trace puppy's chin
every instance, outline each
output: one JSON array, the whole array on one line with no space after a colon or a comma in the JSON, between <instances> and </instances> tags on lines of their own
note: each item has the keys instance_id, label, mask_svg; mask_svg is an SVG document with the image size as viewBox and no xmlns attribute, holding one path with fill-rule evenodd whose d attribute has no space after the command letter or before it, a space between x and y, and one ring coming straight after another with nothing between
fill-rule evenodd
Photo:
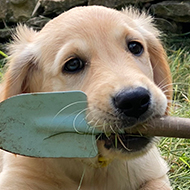
<instances>
[{"instance_id":1,"label":"puppy's chin","mask_svg":"<svg viewBox=\"0 0 190 190\"><path fill-rule=\"evenodd\" d=\"M126 134L112 134L108 136L104 134L98 135L97 136L97 142L99 150L99 152L102 156L107 157L120 158L129 159L134 158L140 156L144 154L154 145L158 138L152 137L132 136L128 135L130 134L124 133Z\"/></svg>"}]
</instances>

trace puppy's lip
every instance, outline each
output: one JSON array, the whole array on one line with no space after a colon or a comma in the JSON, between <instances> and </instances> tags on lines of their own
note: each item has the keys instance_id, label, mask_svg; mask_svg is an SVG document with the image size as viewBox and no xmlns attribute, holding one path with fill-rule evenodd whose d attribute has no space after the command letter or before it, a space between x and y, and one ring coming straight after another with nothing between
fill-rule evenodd
<instances>
[{"instance_id":1,"label":"puppy's lip","mask_svg":"<svg viewBox=\"0 0 190 190\"><path fill-rule=\"evenodd\" d=\"M103 133L102 134L97 136L97 139L105 142L104 147L107 149L111 149L111 148L115 149L122 150L125 152L136 152L141 150L145 148L151 141L153 137L146 137L138 135L128 134L129 133L117 134L112 133L108 135L107 135Z\"/></svg>"},{"instance_id":2,"label":"puppy's lip","mask_svg":"<svg viewBox=\"0 0 190 190\"><path fill-rule=\"evenodd\" d=\"M120 119L121 125L119 127L122 129L129 129L135 126L140 125L144 123L152 118L152 120L155 116L151 110L147 111L147 113L138 118L132 117L128 117L124 116L121 118Z\"/></svg>"}]
</instances>

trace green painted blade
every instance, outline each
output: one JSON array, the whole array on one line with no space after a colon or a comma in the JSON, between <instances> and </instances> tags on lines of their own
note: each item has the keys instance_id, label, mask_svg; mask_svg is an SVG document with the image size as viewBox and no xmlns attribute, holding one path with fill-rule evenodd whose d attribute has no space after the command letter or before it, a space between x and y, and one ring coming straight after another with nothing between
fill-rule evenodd
<instances>
[{"instance_id":1,"label":"green painted blade","mask_svg":"<svg viewBox=\"0 0 190 190\"><path fill-rule=\"evenodd\" d=\"M94 157L98 154L95 135L97 134L87 123L85 119L86 115L87 101L86 95L80 91L69 91L67 92L40 93L28 94L23 94L9 98L0 104L0 113L1 117L0 122L0 147L5 150L17 154L35 157Z\"/></svg>"}]
</instances>

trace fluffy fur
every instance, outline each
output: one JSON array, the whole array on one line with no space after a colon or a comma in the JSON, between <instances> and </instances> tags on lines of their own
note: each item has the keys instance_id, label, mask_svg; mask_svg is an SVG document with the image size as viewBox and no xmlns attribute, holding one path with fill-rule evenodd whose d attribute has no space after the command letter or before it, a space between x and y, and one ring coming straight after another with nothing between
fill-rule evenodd
<instances>
[{"instance_id":1,"label":"fluffy fur","mask_svg":"<svg viewBox=\"0 0 190 190\"><path fill-rule=\"evenodd\" d=\"M88 104L87 119L92 126L99 126L102 130L106 131L111 129L115 132L117 127L121 128L120 117L114 113L114 107L110 100L115 94L127 88L143 87L149 91L151 95L151 113L145 117L151 120L154 116L167 114L172 94L171 85L171 77L164 50L158 38L159 33L152 23L152 18L131 8L124 10L120 12L112 9L98 6L90 6L88 7L80 7L72 9L62 14L48 23L40 32L36 32L24 26L18 26L14 41L10 47L10 56L9 61L2 86L1 99L4 100L11 96L22 93L80 90L84 91L87 95L88 99ZM161 157L159 152L153 142L140 151L133 153L112 149L106 149L104 146L104 141L97 141L99 151L99 155L95 158L90 159L64 158L53 159L35 158L30 158L17 155L2 151L0 153L0 159L1 165L0 172L0 189L5 190L75 190L79 189L86 190L171 190L167 174L168 168L165 162ZM74 73L68 73L63 70L63 66L71 59L76 57L85 60L85 67L80 72ZM133 55L128 49L127 43L131 41L136 41L142 44L144 49L142 55L138 56ZM101 159L106 162L106 166L102 166Z\"/></svg>"}]
</instances>

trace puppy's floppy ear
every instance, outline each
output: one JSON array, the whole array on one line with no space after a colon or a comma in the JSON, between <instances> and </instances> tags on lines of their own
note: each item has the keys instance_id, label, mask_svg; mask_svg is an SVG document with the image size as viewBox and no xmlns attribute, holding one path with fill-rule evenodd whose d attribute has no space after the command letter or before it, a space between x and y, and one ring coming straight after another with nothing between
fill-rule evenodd
<instances>
[{"instance_id":1,"label":"puppy's floppy ear","mask_svg":"<svg viewBox=\"0 0 190 190\"><path fill-rule=\"evenodd\" d=\"M173 93L172 94L173 89L172 84L172 79L170 69L168 62L166 53L159 38L160 34L160 32L155 28L153 22L152 24L152 19L149 15L148 18L144 20L144 24L142 27L141 31L147 43L148 51L153 70L154 80L155 84L161 89L166 96L168 101L168 105L166 113L167 115L170 107ZM142 16L145 17L145 14ZM140 23L143 24L143 22Z\"/></svg>"},{"instance_id":2,"label":"puppy's floppy ear","mask_svg":"<svg viewBox=\"0 0 190 190\"><path fill-rule=\"evenodd\" d=\"M31 29L30 29L25 26L19 26L16 30L16 35L12 37L14 38L13 43L9 46L10 56L9 55L7 66L6 64L7 69L3 81L3 89L2 93L3 95L2 99L6 99L11 96L22 93L31 91L29 89L29 78L31 78L32 73L35 68L36 70L38 66L36 56L34 52L36 51L33 45L33 42L37 34L36 32Z\"/></svg>"},{"instance_id":3,"label":"puppy's floppy ear","mask_svg":"<svg viewBox=\"0 0 190 190\"><path fill-rule=\"evenodd\" d=\"M154 81L161 89L165 94L168 100L168 107L170 106L172 98L172 79L170 69L167 61L167 57L162 45L159 40L155 38L156 39L149 40L148 45L148 49L153 70L154 76Z\"/></svg>"},{"instance_id":4,"label":"puppy's floppy ear","mask_svg":"<svg viewBox=\"0 0 190 190\"><path fill-rule=\"evenodd\" d=\"M169 65L167 59L166 53L163 47L159 38L160 33L159 32L154 26L152 23L152 18L150 17L146 20L145 20L143 28L141 31L147 43L148 51L153 70L154 80L155 84L161 89L166 96L168 101L168 107L166 113L167 114L169 110L170 104L171 106L172 94L172 79Z\"/></svg>"}]
</instances>

